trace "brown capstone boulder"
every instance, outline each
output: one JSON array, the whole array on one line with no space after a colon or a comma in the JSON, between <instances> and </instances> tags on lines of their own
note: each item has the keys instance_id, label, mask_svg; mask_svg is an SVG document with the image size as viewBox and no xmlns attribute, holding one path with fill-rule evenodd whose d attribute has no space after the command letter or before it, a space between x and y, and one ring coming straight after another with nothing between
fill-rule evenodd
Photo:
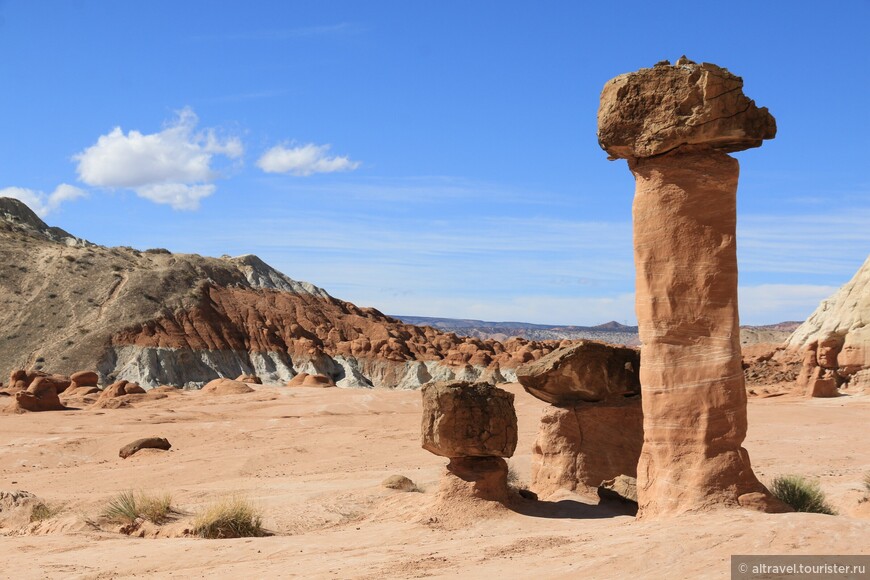
<instances>
[{"instance_id":1,"label":"brown capstone boulder","mask_svg":"<svg viewBox=\"0 0 870 580\"><path fill-rule=\"evenodd\" d=\"M318 374L312 375L302 371L287 382L287 387L313 387L317 388L336 387L335 383L331 377Z\"/></svg>"},{"instance_id":2,"label":"brown capstone boulder","mask_svg":"<svg viewBox=\"0 0 870 580\"><path fill-rule=\"evenodd\" d=\"M451 458L466 457L511 457L517 445L517 419L513 405L514 395L487 383L476 383L455 381L426 383L421 389L423 401L422 442L423 448L437 455Z\"/></svg>"},{"instance_id":3,"label":"brown capstone boulder","mask_svg":"<svg viewBox=\"0 0 870 580\"><path fill-rule=\"evenodd\" d=\"M85 387L91 387L99 385L99 375L93 371L79 371L69 376L73 384L70 388Z\"/></svg>"},{"instance_id":4,"label":"brown capstone boulder","mask_svg":"<svg viewBox=\"0 0 870 580\"><path fill-rule=\"evenodd\" d=\"M560 348L537 360L520 366L516 372L518 380L529 394L554 405L572 405L585 402L619 401L626 397L640 394L639 370L640 362L640 352L632 348L613 346L593 341L583 340L571 346Z\"/></svg>"},{"instance_id":5,"label":"brown capstone boulder","mask_svg":"<svg viewBox=\"0 0 870 580\"><path fill-rule=\"evenodd\" d=\"M243 374L236 378L235 381L253 384L262 384L262 380L259 376Z\"/></svg>"},{"instance_id":6,"label":"brown capstone boulder","mask_svg":"<svg viewBox=\"0 0 870 580\"><path fill-rule=\"evenodd\" d=\"M776 122L765 107L760 108L742 92L743 79L712 63L697 64L683 57L673 66L663 64L618 76L606 83L601 95L601 105L598 112L598 138L600 146L613 158L646 158L660 155L681 148L685 151L691 147L728 152L761 146L763 140L775 138Z\"/></svg>"}]
</instances>

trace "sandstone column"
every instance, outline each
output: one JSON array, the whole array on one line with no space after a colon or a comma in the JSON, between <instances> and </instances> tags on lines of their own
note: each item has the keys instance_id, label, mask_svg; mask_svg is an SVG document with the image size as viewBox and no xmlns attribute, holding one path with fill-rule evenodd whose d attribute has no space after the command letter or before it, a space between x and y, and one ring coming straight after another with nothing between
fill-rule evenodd
<instances>
[{"instance_id":1,"label":"sandstone column","mask_svg":"<svg viewBox=\"0 0 870 580\"><path fill-rule=\"evenodd\" d=\"M625 158L637 181L633 209L637 315L642 346L641 384L644 421L644 441L638 468L639 517L644 517L739 505L770 511L783 508L754 476L746 450L741 446L747 430L746 400L739 339L735 229L738 163L726 153L758 146L776 135L775 119L742 93L742 79L710 63L697 64L683 57L673 66L665 62L614 78L605 85L598 114L599 143L612 158Z\"/></svg>"}]
</instances>

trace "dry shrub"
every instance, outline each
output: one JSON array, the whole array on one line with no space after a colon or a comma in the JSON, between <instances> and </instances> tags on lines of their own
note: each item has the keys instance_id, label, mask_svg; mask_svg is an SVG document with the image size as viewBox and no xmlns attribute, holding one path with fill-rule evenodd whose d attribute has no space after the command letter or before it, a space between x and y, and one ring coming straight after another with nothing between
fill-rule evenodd
<instances>
[{"instance_id":1,"label":"dry shrub","mask_svg":"<svg viewBox=\"0 0 870 580\"><path fill-rule=\"evenodd\" d=\"M30 518L30 522L38 522L50 519L62 511L63 506L59 505L52 505L42 502L38 502L32 506Z\"/></svg>"},{"instance_id":2,"label":"dry shrub","mask_svg":"<svg viewBox=\"0 0 870 580\"><path fill-rule=\"evenodd\" d=\"M250 537L259 537L267 535L262 526L262 518L259 510L243 497L233 496L219 501L205 508L202 512L198 514L194 522L194 534L204 538L212 539Z\"/></svg>"},{"instance_id":3,"label":"dry shrub","mask_svg":"<svg viewBox=\"0 0 870 580\"><path fill-rule=\"evenodd\" d=\"M831 515L837 514L829 504L818 482L808 480L802 476L794 475L776 477L770 490L776 497L799 512L817 513Z\"/></svg>"},{"instance_id":4,"label":"dry shrub","mask_svg":"<svg viewBox=\"0 0 870 580\"><path fill-rule=\"evenodd\" d=\"M121 523L132 523L140 517L157 524L162 523L172 511L171 496L167 493L152 495L142 492L125 491L120 493L111 500L103 512L103 516L110 521Z\"/></svg>"}]
</instances>

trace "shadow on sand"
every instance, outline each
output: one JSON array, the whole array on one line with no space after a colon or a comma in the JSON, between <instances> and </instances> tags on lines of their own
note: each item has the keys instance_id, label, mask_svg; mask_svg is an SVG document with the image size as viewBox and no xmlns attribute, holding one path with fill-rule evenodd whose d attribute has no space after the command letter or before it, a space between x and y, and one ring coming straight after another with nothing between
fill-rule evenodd
<instances>
[{"instance_id":1,"label":"shadow on sand","mask_svg":"<svg viewBox=\"0 0 870 580\"><path fill-rule=\"evenodd\" d=\"M522 515L533 517L555 519L601 519L625 516L635 516L637 512L637 505L633 504L614 501L603 501L596 505L584 503L579 501L566 499L555 501L542 501L521 499L509 506L511 510Z\"/></svg>"}]
</instances>

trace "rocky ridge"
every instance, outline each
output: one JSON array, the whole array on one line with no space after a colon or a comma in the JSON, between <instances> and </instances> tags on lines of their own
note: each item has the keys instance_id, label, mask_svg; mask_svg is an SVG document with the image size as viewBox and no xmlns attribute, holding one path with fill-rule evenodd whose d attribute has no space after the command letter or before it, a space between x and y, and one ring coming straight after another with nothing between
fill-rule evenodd
<instances>
[{"instance_id":1,"label":"rocky ridge","mask_svg":"<svg viewBox=\"0 0 870 580\"><path fill-rule=\"evenodd\" d=\"M556 342L515 338L502 342L464 337L430 328L407 325L372 308L362 308L335 298L312 284L291 279L254 256L212 258L189 254L174 254L160 248L141 251L127 247L102 247L48 226L23 204L15 199L0 199L0 363L5 368L45 368L65 375L86 367L98 370L102 385L124 379L148 387L164 384L198 387L216 378L255 374L267 382L284 383L302 372L330 377L338 386L412 388L432 380L513 380L516 366L540 358L560 345Z\"/></svg>"}]
</instances>

